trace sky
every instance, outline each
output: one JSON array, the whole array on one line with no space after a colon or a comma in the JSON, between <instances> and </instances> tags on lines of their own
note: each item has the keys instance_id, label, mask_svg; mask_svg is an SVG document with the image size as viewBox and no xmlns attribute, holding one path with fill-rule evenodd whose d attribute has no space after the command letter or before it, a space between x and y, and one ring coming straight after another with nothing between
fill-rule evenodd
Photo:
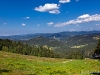
<instances>
[{"instance_id":1,"label":"sky","mask_svg":"<svg viewBox=\"0 0 100 75\"><path fill-rule=\"evenodd\" d=\"M85 31L100 30L100 0L0 0L0 36L11 35L25 34L38 33L55 33L65 31Z\"/></svg>"}]
</instances>

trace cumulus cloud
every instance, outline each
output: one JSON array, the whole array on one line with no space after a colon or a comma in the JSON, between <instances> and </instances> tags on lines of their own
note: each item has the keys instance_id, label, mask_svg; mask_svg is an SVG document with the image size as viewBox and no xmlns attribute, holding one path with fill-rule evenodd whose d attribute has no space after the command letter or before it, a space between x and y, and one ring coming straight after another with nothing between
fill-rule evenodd
<instances>
[{"instance_id":1,"label":"cumulus cloud","mask_svg":"<svg viewBox=\"0 0 100 75\"><path fill-rule=\"evenodd\" d=\"M43 6L41 4L39 7L35 7L34 11L35 10L41 12L45 12L54 13L52 14L58 13L56 14L60 13L59 9L58 11L59 7L58 5L53 3L51 4L48 3Z\"/></svg>"},{"instance_id":2,"label":"cumulus cloud","mask_svg":"<svg viewBox=\"0 0 100 75\"><path fill-rule=\"evenodd\" d=\"M72 2L70 0L60 0L59 3L65 3Z\"/></svg>"},{"instance_id":3,"label":"cumulus cloud","mask_svg":"<svg viewBox=\"0 0 100 75\"><path fill-rule=\"evenodd\" d=\"M26 24L24 23L22 23L22 26L26 26Z\"/></svg>"},{"instance_id":4,"label":"cumulus cloud","mask_svg":"<svg viewBox=\"0 0 100 75\"><path fill-rule=\"evenodd\" d=\"M92 15L90 16L89 14L85 14L80 16L76 19L72 20L62 23L55 24L55 27L62 27L68 25L78 24L83 23L95 21L100 21L100 15L98 14Z\"/></svg>"},{"instance_id":5,"label":"cumulus cloud","mask_svg":"<svg viewBox=\"0 0 100 75\"><path fill-rule=\"evenodd\" d=\"M78 17L79 18L87 18L91 15L87 14L85 14Z\"/></svg>"},{"instance_id":6,"label":"cumulus cloud","mask_svg":"<svg viewBox=\"0 0 100 75\"><path fill-rule=\"evenodd\" d=\"M46 12L47 11L59 9L58 5L53 3L51 4L48 3L43 6L40 5L39 7L35 7L35 9L34 10L42 12Z\"/></svg>"},{"instance_id":7,"label":"cumulus cloud","mask_svg":"<svg viewBox=\"0 0 100 75\"><path fill-rule=\"evenodd\" d=\"M23 19L30 19L30 17L26 17Z\"/></svg>"},{"instance_id":8,"label":"cumulus cloud","mask_svg":"<svg viewBox=\"0 0 100 75\"><path fill-rule=\"evenodd\" d=\"M48 26L51 26L55 23L52 22L47 23Z\"/></svg>"}]
</instances>

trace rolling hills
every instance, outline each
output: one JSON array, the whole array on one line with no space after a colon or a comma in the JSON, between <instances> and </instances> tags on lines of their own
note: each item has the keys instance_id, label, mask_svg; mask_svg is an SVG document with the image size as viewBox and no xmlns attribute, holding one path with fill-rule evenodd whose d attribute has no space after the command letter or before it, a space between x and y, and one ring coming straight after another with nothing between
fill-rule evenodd
<instances>
[{"instance_id":1,"label":"rolling hills","mask_svg":"<svg viewBox=\"0 0 100 75\"><path fill-rule=\"evenodd\" d=\"M58 52L65 56L66 58L66 54L70 54L71 52L80 51L82 52L80 53L83 53L85 57L91 57L96 46L99 38L100 38L100 31L75 31L71 32L65 31L66 32L52 33L44 33L30 34L20 35L4 36L0 36L0 38L7 39L15 40L17 41L21 41L21 42L29 44L31 46L35 45L38 46L47 46L53 50L53 51Z\"/></svg>"},{"instance_id":2,"label":"rolling hills","mask_svg":"<svg viewBox=\"0 0 100 75\"><path fill-rule=\"evenodd\" d=\"M54 49L53 50L63 54L66 55L66 53L69 53L73 51L82 51L84 53L85 57L91 57L96 46L99 38L100 38L100 33L90 33L92 34L88 33L90 34L81 34L68 37L64 38L66 37L60 38L55 38L57 37L53 38L46 38L42 36L37 37L27 40L23 41L23 42L28 44L32 46L32 45L36 45L43 46L45 45L50 47Z\"/></svg>"}]
</instances>

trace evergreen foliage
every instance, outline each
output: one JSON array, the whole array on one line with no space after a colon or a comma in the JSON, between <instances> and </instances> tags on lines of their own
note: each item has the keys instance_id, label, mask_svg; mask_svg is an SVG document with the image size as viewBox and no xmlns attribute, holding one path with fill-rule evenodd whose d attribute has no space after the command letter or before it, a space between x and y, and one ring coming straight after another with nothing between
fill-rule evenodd
<instances>
[{"instance_id":1,"label":"evergreen foliage","mask_svg":"<svg viewBox=\"0 0 100 75\"><path fill-rule=\"evenodd\" d=\"M0 39L0 50L2 51L6 51L20 54L27 55L31 55L41 57L46 57L57 58L61 57L69 59L84 59L85 58L85 54L87 51L85 53L85 50L78 50L80 49L76 50L71 50L66 52L66 55L59 53L58 54L59 50L58 52L54 50L53 50L49 47L46 45L43 46L33 45L30 46L30 45L24 42L24 43L16 41L14 41L7 39L3 40L5 39ZM100 43L99 43L95 52L96 53L98 53L98 48L100 53Z\"/></svg>"},{"instance_id":2,"label":"evergreen foliage","mask_svg":"<svg viewBox=\"0 0 100 75\"><path fill-rule=\"evenodd\" d=\"M100 38L99 41L95 50L93 56L93 58L98 59L100 59Z\"/></svg>"},{"instance_id":3,"label":"evergreen foliage","mask_svg":"<svg viewBox=\"0 0 100 75\"><path fill-rule=\"evenodd\" d=\"M7 39L3 40L5 39L0 39L0 50L2 51L6 51L20 54L26 55L30 55L42 57L53 57L51 58L55 57L59 57L59 54L54 52L50 49L48 48L50 47L38 46L31 46L33 47L30 46L26 43L22 44L24 43L8 40L10 39Z\"/></svg>"}]
</instances>

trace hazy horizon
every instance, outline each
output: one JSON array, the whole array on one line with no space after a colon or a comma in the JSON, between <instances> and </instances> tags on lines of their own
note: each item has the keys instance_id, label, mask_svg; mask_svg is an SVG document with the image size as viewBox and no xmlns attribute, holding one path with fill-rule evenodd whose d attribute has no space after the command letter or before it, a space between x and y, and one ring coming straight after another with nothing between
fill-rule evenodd
<instances>
[{"instance_id":1,"label":"hazy horizon","mask_svg":"<svg viewBox=\"0 0 100 75\"><path fill-rule=\"evenodd\" d=\"M1 36L13 36L20 35L24 35L37 34L48 34L52 33L50 34L54 33L67 32L89 32L96 31L100 31L100 30L93 30L89 31L66 31L54 32L42 32L38 33L40 32L36 33L26 33L18 34L14 34L4 35L0 35Z\"/></svg>"}]
</instances>

